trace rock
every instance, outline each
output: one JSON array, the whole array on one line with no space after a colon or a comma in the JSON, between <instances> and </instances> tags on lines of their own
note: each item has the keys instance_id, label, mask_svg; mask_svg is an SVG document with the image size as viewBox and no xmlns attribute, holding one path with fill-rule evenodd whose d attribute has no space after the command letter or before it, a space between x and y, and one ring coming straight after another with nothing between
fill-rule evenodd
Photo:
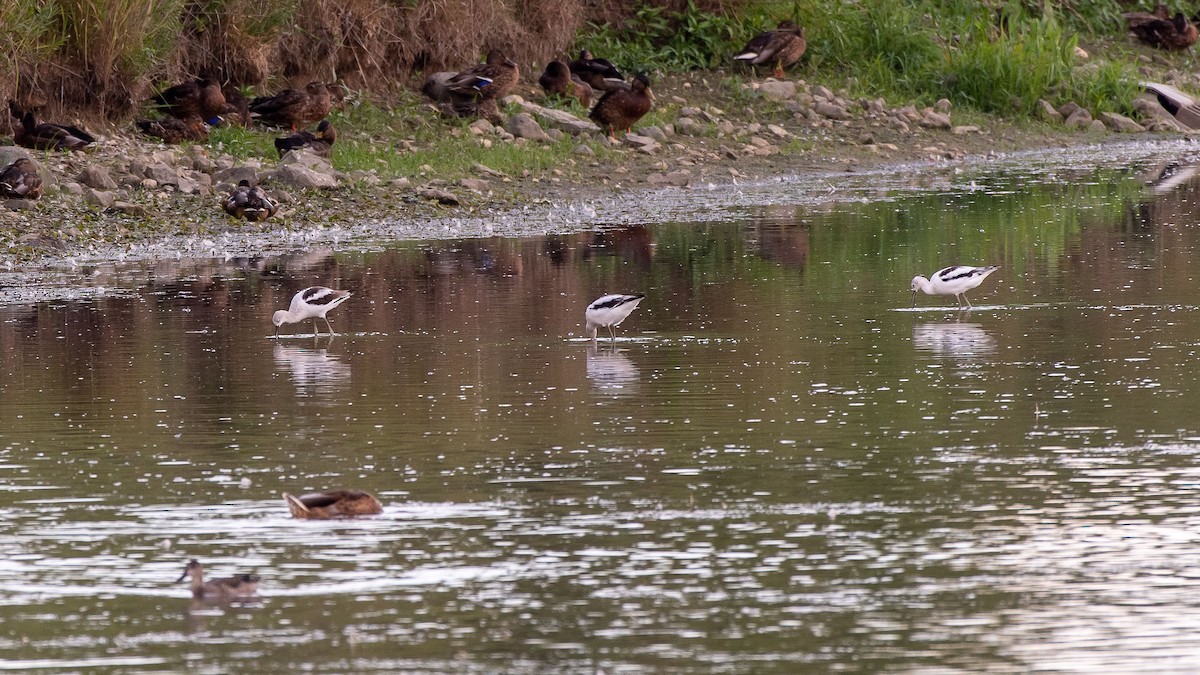
<instances>
[{"instance_id":1,"label":"rock","mask_svg":"<svg viewBox=\"0 0 1200 675\"><path fill-rule=\"evenodd\" d=\"M1072 114L1081 109L1081 106L1073 102L1068 102L1059 107L1057 110L1064 119L1069 118Z\"/></svg>"},{"instance_id":2,"label":"rock","mask_svg":"<svg viewBox=\"0 0 1200 675\"><path fill-rule=\"evenodd\" d=\"M246 180L253 184L257 184L259 180L256 169L250 166L244 165L238 165L225 168L220 168L212 174L212 181L219 186L225 185L232 186L236 185L242 180Z\"/></svg>"},{"instance_id":3,"label":"rock","mask_svg":"<svg viewBox=\"0 0 1200 675\"><path fill-rule=\"evenodd\" d=\"M948 130L952 128L951 120L948 114L939 112L932 110L928 110L924 115L919 123L923 127L934 129L943 129Z\"/></svg>"},{"instance_id":4,"label":"rock","mask_svg":"<svg viewBox=\"0 0 1200 675\"><path fill-rule=\"evenodd\" d=\"M1120 133L1138 133L1143 132L1147 129L1130 118L1113 112L1104 112L1099 114L1099 119L1107 126Z\"/></svg>"},{"instance_id":5,"label":"rock","mask_svg":"<svg viewBox=\"0 0 1200 675\"><path fill-rule=\"evenodd\" d=\"M0 168L6 167L14 162L18 159L28 159L37 163L35 159L23 148L15 146L0 146Z\"/></svg>"},{"instance_id":6,"label":"rock","mask_svg":"<svg viewBox=\"0 0 1200 675\"><path fill-rule=\"evenodd\" d=\"M728 120L723 120L718 123L716 127L718 134L723 135L732 135L735 130L733 123Z\"/></svg>"},{"instance_id":7,"label":"rock","mask_svg":"<svg viewBox=\"0 0 1200 675\"><path fill-rule=\"evenodd\" d=\"M530 114L522 112L512 116L506 122L505 129L516 138L526 138L539 141L547 141L551 140L535 119Z\"/></svg>"},{"instance_id":8,"label":"rock","mask_svg":"<svg viewBox=\"0 0 1200 675\"><path fill-rule=\"evenodd\" d=\"M835 97L832 91L822 85L818 85L812 88L811 93L812 96L817 99L823 99L827 102L832 101Z\"/></svg>"},{"instance_id":9,"label":"rock","mask_svg":"<svg viewBox=\"0 0 1200 675\"><path fill-rule=\"evenodd\" d=\"M796 94L797 90L794 82L769 79L761 83L758 90L763 96L771 100L782 101L793 98Z\"/></svg>"},{"instance_id":10,"label":"rock","mask_svg":"<svg viewBox=\"0 0 1200 675\"><path fill-rule=\"evenodd\" d=\"M1140 114L1145 121L1144 125L1151 131L1187 131L1187 128L1180 123L1166 110L1159 104L1155 96L1151 94L1145 94L1133 101L1134 110Z\"/></svg>"},{"instance_id":11,"label":"rock","mask_svg":"<svg viewBox=\"0 0 1200 675\"><path fill-rule=\"evenodd\" d=\"M437 201L440 204L454 206L461 204L459 198L451 192L439 188L431 187L425 187L419 191L418 195L425 199Z\"/></svg>"},{"instance_id":12,"label":"rock","mask_svg":"<svg viewBox=\"0 0 1200 675\"><path fill-rule=\"evenodd\" d=\"M656 145L657 143L654 139L649 137L631 133L627 133L622 141L627 145L636 148Z\"/></svg>"},{"instance_id":13,"label":"rock","mask_svg":"<svg viewBox=\"0 0 1200 675\"><path fill-rule=\"evenodd\" d=\"M142 174L146 178L154 180L160 185L178 185L178 174L174 168L165 164L155 164L146 167Z\"/></svg>"},{"instance_id":14,"label":"rock","mask_svg":"<svg viewBox=\"0 0 1200 675\"><path fill-rule=\"evenodd\" d=\"M667 134L661 129L655 126L648 126L637 130L638 135L639 135L653 139L659 142L666 142L668 138Z\"/></svg>"},{"instance_id":15,"label":"rock","mask_svg":"<svg viewBox=\"0 0 1200 675\"><path fill-rule=\"evenodd\" d=\"M1076 46L1073 51L1075 57L1081 60L1086 60L1090 58L1089 52L1080 47Z\"/></svg>"},{"instance_id":16,"label":"rock","mask_svg":"<svg viewBox=\"0 0 1200 675\"><path fill-rule=\"evenodd\" d=\"M192 163L192 169L207 174L211 174L215 172L217 168L215 162L207 157L203 156L198 156L193 158Z\"/></svg>"},{"instance_id":17,"label":"rock","mask_svg":"<svg viewBox=\"0 0 1200 675\"><path fill-rule=\"evenodd\" d=\"M843 120L850 120L852 118L845 108L819 99L813 106L813 110L820 116L828 119Z\"/></svg>"},{"instance_id":18,"label":"rock","mask_svg":"<svg viewBox=\"0 0 1200 675\"><path fill-rule=\"evenodd\" d=\"M97 165L92 165L85 168L78 176L78 181L84 185L99 190L116 190L117 184L105 167Z\"/></svg>"},{"instance_id":19,"label":"rock","mask_svg":"<svg viewBox=\"0 0 1200 675\"><path fill-rule=\"evenodd\" d=\"M980 127L973 125L964 125L960 126L954 126L951 131L956 135L963 135L980 132Z\"/></svg>"},{"instance_id":20,"label":"rock","mask_svg":"<svg viewBox=\"0 0 1200 675\"><path fill-rule=\"evenodd\" d=\"M114 192L101 190L90 187L84 190L83 196L86 203L106 208L111 207L115 200Z\"/></svg>"},{"instance_id":21,"label":"rock","mask_svg":"<svg viewBox=\"0 0 1200 675\"><path fill-rule=\"evenodd\" d=\"M177 177L176 187L180 193L188 195L200 192L200 185L194 178L184 176Z\"/></svg>"},{"instance_id":22,"label":"rock","mask_svg":"<svg viewBox=\"0 0 1200 675\"><path fill-rule=\"evenodd\" d=\"M815 103L815 99L810 93L798 93L793 102L797 105L803 108L811 108Z\"/></svg>"},{"instance_id":23,"label":"rock","mask_svg":"<svg viewBox=\"0 0 1200 675\"><path fill-rule=\"evenodd\" d=\"M589 120L582 119L566 111L543 107L539 105L521 100L518 104L527 112L535 116L548 127L558 129L573 136L599 131L599 127ZM505 100L519 99L519 97L510 96Z\"/></svg>"},{"instance_id":24,"label":"rock","mask_svg":"<svg viewBox=\"0 0 1200 675\"><path fill-rule=\"evenodd\" d=\"M159 185L157 181L153 179L149 178L145 178L140 181L138 185L141 189L148 190L153 190L157 189Z\"/></svg>"},{"instance_id":25,"label":"rock","mask_svg":"<svg viewBox=\"0 0 1200 675\"><path fill-rule=\"evenodd\" d=\"M703 126L694 119L690 117L684 116L676 120L674 125L677 132L684 135L697 135L703 132Z\"/></svg>"},{"instance_id":26,"label":"rock","mask_svg":"<svg viewBox=\"0 0 1200 675\"><path fill-rule=\"evenodd\" d=\"M77 196L83 196L83 186L76 182L68 181L63 183L60 185L60 189L63 193Z\"/></svg>"},{"instance_id":27,"label":"rock","mask_svg":"<svg viewBox=\"0 0 1200 675\"><path fill-rule=\"evenodd\" d=\"M667 173L663 177L664 182L669 185L681 187L689 186L691 179L690 173L684 170L678 170Z\"/></svg>"},{"instance_id":28,"label":"rock","mask_svg":"<svg viewBox=\"0 0 1200 675\"><path fill-rule=\"evenodd\" d=\"M937 101L934 106L935 110L942 113L948 113L951 107L951 103L947 98L942 98Z\"/></svg>"},{"instance_id":29,"label":"rock","mask_svg":"<svg viewBox=\"0 0 1200 675\"><path fill-rule=\"evenodd\" d=\"M407 188L410 184L410 180L406 177L400 177L392 180L391 185L396 188Z\"/></svg>"},{"instance_id":30,"label":"rock","mask_svg":"<svg viewBox=\"0 0 1200 675\"><path fill-rule=\"evenodd\" d=\"M1095 119L1089 123L1087 128L1090 132L1099 133L1103 133L1107 131L1107 127L1105 125L1100 119Z\"/></svg>"},{"instance_id":31,"label":"rock","mask_svg":"<svg viewBox=\"0 0 1200 675\"><path fill-rule=\"evenodd\" d=\"M1035 113L1041 119L1048 122L1056 123L1060 123L1064 120L1064 116L1047 101L1044 99L1039 99L1035 104Z\"/></svg>"},{"instance_id":32,"label":"rock","mask_svg":"<svg viewBox=\"0 0 1200 675\"><path fill-rule=\"evenodd\" d=\"M114 201L109 208L105 208L106 212L113 212L136 217L148 217L148 210L143 206L122 201Z\"/></svg>"},{"instance_id":33,"label":"rock","mask_svg":"<svg viewBox=\"0 0 1200 675\"><path fill-rule=\"evenodd\" d=\"M773 124L768 124L766 128L769 132L777 137L782 138L788 138L791 134L780 126Z\"/></svg>"},{"instance_id":34,"label":"rock","mask_svg":"<svg viewBox=\"0 0 1200 675\"><path fill-rule=\"evenodd\" d=\"M7 210L14 211L33 210L36 205L36 201L29 199L8 199L4 201L4 206Z\"/></svg>"},{"instance_id":35,"label":"rock","mask_svg":"<svg viewBox=\"0 0 1200 675\"><path fill-rule=\"evenodd\" d=\"M1084 108L1076 107L1073 112L1068 115L1064 121L1064 126L1071 128L1085 128L1089 126L1093 120L1092 116L1088 110Z\"/></svg>"},{"instance_id":36,"label":"rock","mask_svg":"<svg viewBox=\"0 0 1200 675\"><path fill-rule=\"evenodd\" d=\"M583 156L595 156L595 152L593 151L591 147L585 144L579 144L572 150L573 154Z\"/></svg>"},{"instance_id":37,"label":"rock","mask_svg":"<svg viewBox=\"0 0 1200 675\"><path fill-rule=\"evenodd\" d=\"M501 178L505 177L505 174L480 163L474 163L472 166L473 170L482 175L492 177Z\"/></svg>"},{"instance_id":38,"label":"rock","mask_svg":"<svg viewBox=\"0 0 1200 675\"><path fill-rule=\"evenodd\" d=\"M474 178L464 178L459 181L462 186L473 191L481 193L488 191L490 188L490 183L486 180Z\"/></svg>"},{"instance_id":39,"label":"rock","mask_svg":"<svg viewBox=\"0 0 1200 675\"><path fill-rule=\"evenodd\" d=\"M496 127L489 121L481 118L476 120L468 125L469 132L475 135L491 134L495 132Z\"/></svg>"},{"instance_id":40,"label":"rock","mask_svg":"<svg viewBox=\"0 0 1200 675\"><path fill-rule=\"evenodd\" d=\"M280 162L281 166L276 172L275 179L288 186L304 189L321 188L337 188L338 180L332 167L327 159L306 150L302 149L287 152Z\"/></svg>"},{"instance_id":41,"label":"rock","mask_svg":"<svg viewBox=\"0 0 1200 675\"><path fill-rule=\"evenodd\" d=\"M768 141L760 137L754 136L749 139L749 143L753 146L759 148L763 148L767 147L771 145Z\"/></svg>"},{"instance_id":42,"label":"rock","mask_svg":"<svg viewBox=\"0 0 1200 675\"><path fill-rule=\"evenodd\" d=\"M559 129L551 128L545 130L546 135L551 139L549 140L556 142L561 140L566 137L566 133Z\"/></svg>"}]
</instances>

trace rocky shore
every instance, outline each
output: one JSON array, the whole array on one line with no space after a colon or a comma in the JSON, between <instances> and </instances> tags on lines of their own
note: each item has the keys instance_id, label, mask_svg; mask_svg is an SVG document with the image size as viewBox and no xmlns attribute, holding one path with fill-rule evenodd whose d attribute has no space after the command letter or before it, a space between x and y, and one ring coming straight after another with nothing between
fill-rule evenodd
<instances>
[{"instance_id":1,"label":"rocky shore","mask_svg":"<svg viewBox=\"0 0 1200 675\"><path fill-rule=\"evenodd\" d=\"M853 170L882 164L908 162L948 163L1014 150L1099 142L1123 133L1188 133L1151 99L1139 102L1142 122L1111 114L1095 115L1072 102L1058 107L1040 101L1041 122L957 114L945 99L932 106L890 106L881 99L853 99L848 93L796 80L749 81L706 74L665 81L655 87L658 105L644 125L613 142L582 115L554 108L528 86L505 101L506 122L442 120L430 107L427 123L443 127L447 138L469 139L485 152L467 175L443 175L424 165L412 175L396 175L376 169L338 170L336 145L333 162L306 152L290 152L283 158L236 156L218 144L165 147L121 129L101 130L101 140L88 152L50 153L0 146L0 167L23 155L36 160L47 189L40 201L10 200L0 208L0 263L11 268L39 260L68 257L101 243L124 247L171 235L212 235L224 232L267 232L335 225L346 228L363 219L424 219L458 213L477 216L507 210L533 200L559 200L620 193L650 187L688 188L698 185L812 171ZM268 222L248 223L228 218L218 203L241 180L262 184L281 202L280 212ZM530 168L507 172L488 165L487 151L528 152ZM548 167L538 158L552 148L566 159ZM409 139L397 145L398 151L421 145ZM436 149L437 137L424 145Z\"/></svg>"}]
</instances>

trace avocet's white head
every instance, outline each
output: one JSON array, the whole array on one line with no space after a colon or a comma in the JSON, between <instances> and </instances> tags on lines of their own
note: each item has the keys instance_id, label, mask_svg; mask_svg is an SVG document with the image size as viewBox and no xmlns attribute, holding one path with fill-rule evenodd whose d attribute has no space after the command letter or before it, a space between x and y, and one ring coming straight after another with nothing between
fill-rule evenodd
<instances>
[{"instance_id":1,"label":"avocet's white head","mask_svg":"<svg viewBox=\"0 0 1200 675\"><path fill-rule=\"evenodd\" d=\"M915 307L916 300L918 291L925 290L928 288L930 281L923 276L919 275L913 278L911 283L912 297L911 307Z\"/></svg>"},{"instance_id":2,"label":"avocet's white head","mask_svg":"<svg viewBox=\"0 0 1200 675\"><path fill-rule=\"evenodd\" d=\"M273 313L272 321L276 328L280 327L282 325L286 322L289 313L285 310L279 310Z\"/></svg>"}]
</instances>

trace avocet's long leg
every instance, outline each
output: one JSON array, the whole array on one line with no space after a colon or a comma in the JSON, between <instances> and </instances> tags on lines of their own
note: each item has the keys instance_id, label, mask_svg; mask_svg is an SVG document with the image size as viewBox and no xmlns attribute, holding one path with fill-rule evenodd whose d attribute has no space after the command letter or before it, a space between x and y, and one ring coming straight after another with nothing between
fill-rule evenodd
<instances>
[{"instance_id":1,"label":"avocet's long leg","mask_svg":"<svg viewBox=\"0 0 1200 675\"><path fill-rule=\"evenodd\" d=\"M334 332L331 325L327 317L321 317L324 319L327 325L327 327L331 336L335 333Z\"/></svg>"}]
</instances>

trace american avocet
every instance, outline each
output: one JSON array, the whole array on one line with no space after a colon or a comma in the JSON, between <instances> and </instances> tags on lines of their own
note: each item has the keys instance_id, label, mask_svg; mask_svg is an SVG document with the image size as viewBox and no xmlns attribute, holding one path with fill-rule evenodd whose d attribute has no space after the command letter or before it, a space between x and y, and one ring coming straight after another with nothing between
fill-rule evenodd
<instances>
[{"instance_id":1,"label":"american avocet","mask_svg":"<svg viewBox=\"0 0 1200 675\"><path fill-rule=\"evenodd\" d=\"M303 519L326 519L378 514L382 512L382 506L376 497L366 492L354 490L338 490L325 492L308 494L298 497L285 493L284 496L293 517Z\"/></svg>"},{"instance_id":2,"label":"american avocet","mask_svg":"<svg viewBox=\"0 0 1200 675\"><path fill-rule=\"evenodd\" d=\"M586 329L594 343L597 336L598 327L606 327L615 343L615 328L627 318L645 296L641 294L626 295L622 294L613 294L600 297L588 306L585 312Z\"/></svg>"},{"instance_id":3,"label":"american avocet","mask_svg":"<svg viewBox=\"0 0 1200 675\"><path fill-rule=\"evenodd\" d=\"M314 286L303 289L294 295L289 309L276 311L273 315L272 321L275 326L275 336L278 337L278 328L285 323L296 323L311 318L314 323L314 334L318 333L316 318L324 319L331 335L333 331L326 314L350 297L351 292L320 286Z\"/></svg>"},{"instance_id":4,"label":"american avocet","mask_svg":"<svg viewBox=\"0 0 1200 675\"><path fill-rule=\"evenodd\" d=\"M247 574L207 581L203 581L203 567L198 561L193 559L186 566L183 573L176 583L182 582L190 576L193 598L214 601L230 600L240 598L250 598L256 595L260 576Z\"/></svg>"},{"instance_id":5,"label":"american avocet","mask_svg":"<svg viewBox=\"0 0 1200 675\"><path fill-rule=\"evenodd\" d=\"M911 285L912 293L912 306L915 306L917 292L922 291L929 295L954 295L961 309L964 302L967 308L973 307L964 293L979 286L986 277L999 268L999 266L976 267L970 266L950 266L934 273L931 280L919 275L913 278Z\"/></svg>"}]
</instances>

